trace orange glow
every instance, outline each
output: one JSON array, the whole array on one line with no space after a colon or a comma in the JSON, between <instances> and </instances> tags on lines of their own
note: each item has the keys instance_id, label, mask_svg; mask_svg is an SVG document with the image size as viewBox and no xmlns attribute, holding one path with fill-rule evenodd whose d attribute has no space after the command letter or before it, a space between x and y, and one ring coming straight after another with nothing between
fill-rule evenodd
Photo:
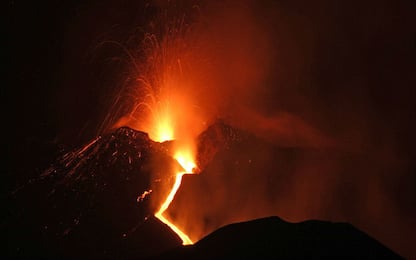
<instances>
[{"instance_id":1,"label":"orange glow","mask_svg":"<svg viewBox=\"0 0 416 260\"><path fill-rule=\"evenodd\" d=\"M164 113L165 115L161 118L158 119L154 124L153 131L149 131L150 138L156 141L162 142L172 140L174 139L174 133L172 125L170 116L166 113Z\"/></svg>"},{"instance_id":2,"label":"orange glow","mask_svg":"<svg viewBox=\"0 0 416 260\"><path fill-rule=\"evenodd\" d=\"M178 162L186 171L181 171L176 174L175 182L169 194L158 211L155 215L158 219L170 227L182 240L182 245L188 245L193 244L193 241L181 230L173 223L163 216L163 213L167 210L173 199L181 184L182 179L183 175L188 174L193 174L192 170L196 167L195 163L189 153L177 152L175 158Z\"/></svg>"},{"instance_id":3,"label":"orange glow","mask_svg":"<svg viewBox=\"0 0 416 260\"><path fill-rule=\"evenodd\" d=\"M144 41L144 51L146 58L144 63L138 67L135 76L136 80L132 94L135 98L128 114L123 116L116 125L119 126L126 125L138 130L146 132L153 141L162 142L176 140L170 155L183 167L179 171L174 173L175 181L171 190L165 191L167 196L154 216L170 227L182 240L184 245L193 244L192 240L167 216L166 212L180 187L183 175L193 173L196 168L195 159L195 139L205 126L205 120L194 91L200 84L201 80L197 80L200 74L194 70L202 67L194 65L197 60L188 43L184 41L181 31L187 29L180 23L177 30L166 32L163 38L157 39L155 35L146 35Z\"/></svg>"},{"instance_id":4,"label":"orange glow","mask_svg":"<svg viewBox=\"0 0 416 260\"><path fill-rule=\"evenodd\" d=\"M185 171L187 173L193 173L195 168L196 168L196 164L195 163L191 152L189 151L180 150L173 156L182 167Z\"/></svg>"}]
</instances>

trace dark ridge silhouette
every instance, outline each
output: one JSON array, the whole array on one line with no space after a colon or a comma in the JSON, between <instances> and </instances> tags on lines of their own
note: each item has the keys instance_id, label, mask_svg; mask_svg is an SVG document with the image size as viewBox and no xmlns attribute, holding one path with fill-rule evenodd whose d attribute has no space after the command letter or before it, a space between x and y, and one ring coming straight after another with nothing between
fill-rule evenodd
<instances>
[{"instance_id":1,"label":"dark ridge silhouette","mask_svg":"<svg viewBox=\"0 0 416 260\"><path fill-rule=\"evenodd\" d=\"M335 223L313 220L297 223L289 223L277 217L270 217L239 223L231 224L217 230L192 246L180 247L160 255L157 259L212 259L237 258L250 258L297 259L301 258L312 259L401 259L401 257L364 233L346 223Z\"/></svg>"}]
</instances>

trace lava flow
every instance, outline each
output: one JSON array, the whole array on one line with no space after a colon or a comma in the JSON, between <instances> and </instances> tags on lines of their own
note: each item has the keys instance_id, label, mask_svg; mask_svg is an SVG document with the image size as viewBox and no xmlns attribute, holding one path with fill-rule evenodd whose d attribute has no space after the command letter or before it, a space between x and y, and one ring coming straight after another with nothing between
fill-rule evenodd
<instances>
[{"instance_id":1,"label":"lava flow","mask_svg":"<svg viewBox=\"0 0 416 260\"><path fill-rule=\"evenodd\" d=\"M180 187L183 175L188 174L194 174L196 167L194 156L193 142L191 141L186 142L176 141L175 144L173 157L182 168L176 173L174 184L158 211L155 213L155 217L170 227L181 239L183 245L193 244L193 241L182 230L166 217L164 215L165 212L169 207L174 198L176 193ZM174 140L175 132L177 132L171 122L173 122L172 117L172 113L158 113L158 117L154 117L153 123L154 127L150 128L154 131L149 131L153 140L161 142ZM165 110L166 111L173 111L168 105Z\"/></svg>"},{"instance_id":2,"label":"lava flow","mask_svg":"<svg viewBox=\"0 0 416 260\"><path fill-rule=\"evenodd\" d=\"M174 158L175 158L185 171L181 171L176 174L176 179L171 191L156 214L155 215L158 219L170 227L182 240L183 245L193 244L192 240L181 230L173 223L163 216L163 213L167 210L175 195L181 184L182 179L183 175L188 174L194 174L195 164L190 157L185 156L181 153L177 153Z\"/></svg>"},{"instance_id":3,"label":"lava flow","mask_svg":"<svg viewBox=\"0 0 416 260\"><path fill-rule=\"evenodd\" d=\"M196 166L192 150L192 142L177 142L176 144L174 158L178 163L182 169L177 172L176 175L174 184L171 190L165 200L162 204L159 210L155 213L155 217L170 227L181 239L183 245L193 244L192 240L178 227L171 221L167 219L164 215L164 213L169 207L174 198L176 193L180 187L183 175L187 174L191 174L195 173ZM174 131L171 125L167 124L160 124L159 122L155 122L156 126L154 129L157 131L152 134L156 137L157 141L162 141L173 140ZM164 122L171 122L169 114L165 114L165 118L157 117Z\"/></svg>"}]
</instances>

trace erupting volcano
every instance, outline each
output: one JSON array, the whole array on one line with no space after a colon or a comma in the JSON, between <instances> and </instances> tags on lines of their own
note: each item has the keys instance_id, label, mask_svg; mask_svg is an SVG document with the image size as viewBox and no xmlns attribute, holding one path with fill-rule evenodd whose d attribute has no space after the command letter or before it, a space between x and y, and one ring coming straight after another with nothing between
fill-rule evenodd
<instances>
[{"instance_id":1,"label":"erupting volcano","mask_svg":"<svg viewBox=\"0 0 416 260\"><path fill-rule=\"evenodd\" d=\"M115 31L115 41L102 32L91 56L107 70L91 74L99 90L95 109L100 112L83 115L91 118L80 131L86 133L79 145L60 146L62 136L56 135L50 143L56 149L48 155L54 159L40 166L24 181L19 181L7 195L11 206L1 220L1 230L7 240L5 254L12 257L71 258L222 258L227 257L328 258L401 258L395 252L410 256L412 247L404 234L415 227L412 193L411 160L398 149L400 129L407 129L406 113L396 117L393 110L381 108L379 91L370 87L380 85L383 63L373 43L382 44L381 18L387 11L368 6L370 21L361 12L355 25L343 15L348 6L339 7L325 2L326 10L304 3L293 4L273 1L223 1L183 0L177 1L148 1L139 4L142 16L129 9L118 13L109 8L108 12L129 22L107 26ZM58 115L60 121L84 113L73 98L68 116ZM91 33L86 25L79 37L72 37L69 26L67 39L80 40ZM57 103L70 98L56 91ZM384 127L388 118L401 128ZM373 30L361 32L362 23ZM84 91L88 97L95 96L96 91ZM19 157L18 164L23 166L26 157ZM86 18L77 10L77 16L92 20L98 17ZM132 15L124 18L124 13L130 11ZM386 55L388 61L396 55ZM49 121L38 120L47 126ZM107 18L104 10L100 17Z\"/></svg>"},{"instance_id":2,"label":"erupting volcano","mask_svg":"<svg viewBox=\"0 0 416 260\"><path fill-rule=\"evenodd\" d=\"M164 214L174 198L176 193L180 187L183 175L195 173L197 167L195 161L195 139L202 126L195 125L201 120L201 116L195 112L196 103L192 103L192 94L189 90L195 88L195 71L191 67L195 61L189 60L196 58L187 39L188 27L182 19L177 22L171 23L163 32L160 40L156 34L147 34L142 44L145 56L143 64L133 61L136 66L133 77L137 77L130 87L135 95L131 107L127 107L128 113L115 124L115 128L125 125L138 130L149 133L150 138L158 142L175 141L171 156L177 161L182 168L176 173L174 184L159 209L155 214L158 219L170 227L182 240L184 245L192 244L192 240Z\"/></svg>"}]
</instances>

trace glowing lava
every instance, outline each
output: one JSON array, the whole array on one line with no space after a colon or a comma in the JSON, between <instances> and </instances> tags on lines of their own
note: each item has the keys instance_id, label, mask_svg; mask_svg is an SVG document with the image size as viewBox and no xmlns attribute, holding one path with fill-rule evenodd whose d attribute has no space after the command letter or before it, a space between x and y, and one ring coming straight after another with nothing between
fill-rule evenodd
<instances>
[{"instance_id":1,"label":"glowing lava","mask_svg":"<svg viewBox=\"0 0 416 260\"><path fill-rule=\"evenodd\" d=\"M178 162L182 169L176 173L175 181L171 190L159 209L155 214L155 217L170 227L181 239L183 245L193 244L193 241L178 227L164 216L164 212L168 209L176 194L181 184L183 175L188 174L193 174L196 167L193 150L192 142L175 142L175 148L174 159ZM162 142L174 139L174 129L172 117L171 109L165 109L163 114L160 109L153 119L153 127L149 128L154 140L157 141Z\"/></svg>"},{"instance_id":2,"label":"glowing lava","mask_svg":"<svg viewBox=\"0 0 416 260\"><path fill-rule=\"evenodd\" d=\"M176 174L175 182L169 194L158 211L155 215L158 219L170 227L182 240L182 244L185 245L193 244L192 240L181 230L173 223L163 216L163 214L168 208L181 184L182 179L183 175L188 174L194 174L193 169L194 170L196 166L190 153L177 152L174 157L177 161L182 167L186 171L181 171Z\"/></svg>"}]
</instances>

